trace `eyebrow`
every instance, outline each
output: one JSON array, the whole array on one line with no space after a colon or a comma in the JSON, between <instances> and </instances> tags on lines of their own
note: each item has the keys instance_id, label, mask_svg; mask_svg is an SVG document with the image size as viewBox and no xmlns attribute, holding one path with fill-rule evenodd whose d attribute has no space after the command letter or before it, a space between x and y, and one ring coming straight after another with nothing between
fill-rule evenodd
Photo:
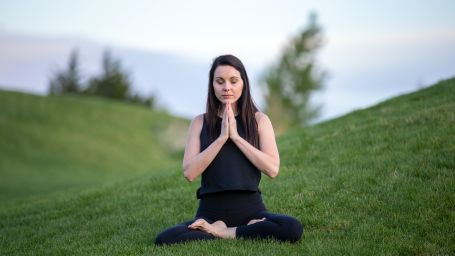
<instances>
[{"instance_id":1,"label":"eyebrow","mask_svg":"<svg viewBox=\"0 0 455 256\"><path fill-rule=\"evenodd\" d=\"M230 79L235 78L239 79L241 77L236 76L232 76L228 78ZM216 79L220 78L223 79L225 78L218 76L214 78Z\"/></svg>"}]
</instances>

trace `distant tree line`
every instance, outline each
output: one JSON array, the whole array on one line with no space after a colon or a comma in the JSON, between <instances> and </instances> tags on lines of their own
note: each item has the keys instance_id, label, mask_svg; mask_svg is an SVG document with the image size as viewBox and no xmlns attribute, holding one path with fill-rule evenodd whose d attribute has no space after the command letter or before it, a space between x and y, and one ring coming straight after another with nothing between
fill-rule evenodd
<instances>
[{"instance_id":1,"label":"distant tree line","mask_svg":"<svg viewBox=\"0 0 455 256\"><path fill-rule=\"evenodd\" d=\"M156 99L154 95L144 97L138 94L132 92L132 84L128 72L122 68L120 60L114 58L109 50L104 50L102 61L102 69L100 74L89 78L85 84L83 81L79 65L78 51L76 49L71 52L67 67L66 69L55 72L51 78L49 84L49 94L68 94L91 95L120 100L141 104L152 108L156 108Z\"/></svg>"},{"instance_id":2,"label":"distant tree line","mask_svg":"<svg viewBox=\"0 0 455 256\"><path fill-rule=\"evenodd\" d=\"M327 72L319 68L316 61L316 55L325 42L322 28L318 23L316 14L310 12L307 25L300 32L292 38L283 50L275 63L268 68L261 81L265 88L265 111L274 124L275 131L279 134L291 128L306 126L320 114L321 106L315 106L310 100L312 93L322 89L327 77ZM90 78L86 84L81 83L81 76L79 68L77 49L71 53L67 69L56 73L50 81L50 94L57 94L71 93L93 95L139 103L156 108L156 99L153 95L145 98L131 92L131 83L128 73L122 69L120 61L113 58L109 51L104 52L102 63L102 72L97 76Z\"/></svg>"}]
</instances>

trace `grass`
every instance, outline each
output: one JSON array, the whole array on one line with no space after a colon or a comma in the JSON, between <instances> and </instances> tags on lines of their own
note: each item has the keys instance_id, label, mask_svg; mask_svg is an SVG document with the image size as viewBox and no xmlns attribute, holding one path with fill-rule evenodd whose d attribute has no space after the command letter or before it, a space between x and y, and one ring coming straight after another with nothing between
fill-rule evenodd
<instances>
[{"instance_id":1,"label":"grass","mask_svg":"<svg viewBox=\"0 0 455 256\"><path fill-rule=\"evenodd\" d=\"M197 206L195 192L199 184L185 182L178 166L146 172L138 177L75 193L62 193L50 199L44 196L20 203L0 210L0 245L2 255L64 255L68 254L135 255L325 255L455 255L455 151L455 78L420 91L392 99L367 109L356 111L345 116L307 128L294 130L286 133L278 139L282 165L279 177L273 181L264 178L261 187L266 205L270 211L295 216L305 224L305 236L298 244L280 243L272 240L256 241L243 240L196 242L167 247L153 246L154 237L163 229L193 217Z\"/></svg>"},{"instance_id":2,"label":"grass","mask_svg":"<svg viewBox=\"0 0 455 256\"><path fill-rule=\"evenodd\" d=\"M114 101L74 96L56 96L44 97L4 91L0 91L0 203L28 197L32 195L42 195L64 190L81 190L102 184L139 176L147 172L159 169L179 161L170 154L176 150L175 146L164 139L166 131L173 128L175 141L181 141L181 136L185 137L188 121L173 117L161 112L153 112L147 109Z\"/></svg>"}]
</instances>

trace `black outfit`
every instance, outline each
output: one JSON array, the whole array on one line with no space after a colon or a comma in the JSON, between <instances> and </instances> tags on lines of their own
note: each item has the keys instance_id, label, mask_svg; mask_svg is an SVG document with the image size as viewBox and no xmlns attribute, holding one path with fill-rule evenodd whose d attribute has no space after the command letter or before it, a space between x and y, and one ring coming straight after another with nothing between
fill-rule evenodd
<instances>
[{"instance_id":1,"label":"black outfit","mask_svg":"<svg viewBox=\"0 0 455 256\"><path fill-rule=\"evenodd\" d=\"M217 192L229 190L260 191L258 188L261 177L261 173L247 158L239 149L232 140L228 139L210 164L202 174L201 187L198 191L198 198L202 195ZM200 152L204 151L213 141L210 140L208 126L204 120L204 122L200 136ZM245 130L239 114L236 118L238 134L243 138L245 138ZM217 127L217 131L221 131L221 125L222 119L218 118L216 125Z\"/></svg>"},{"instance_id":2,"label":"black outfit","mask_svg":"<svg viewBox=\"0 0 455 256\"><path fill-rule=\"evenodd\" d=\"M202 239L215 239L214 235L198 230L189 229L188 226L197 219L202 218L211 223L220 220L224 221L228 227L236 227L236 237L251 238L274 238L281 241L289 241L294 242L299 240L303 232L303 225L296 219L289 216L269 213L264 206L259 188L261 173L246 157L232 141L228 139L212 162L202 174L201 187L197 192L197 196L200 200L198 209L194 219L172 227L162 232L156 239L155 243L159 245ZM207 148L212 142L209 138L208 127L205 120L200 134L201 152ZM236 119L238 132L241 137L245 139L245 130L243 124L238 115ZM265 217L267 219L250 225L246 224L253 219L261 219ZM218 118L217 127L220 131L222 118Z\"/></svg>"}]
</instances>

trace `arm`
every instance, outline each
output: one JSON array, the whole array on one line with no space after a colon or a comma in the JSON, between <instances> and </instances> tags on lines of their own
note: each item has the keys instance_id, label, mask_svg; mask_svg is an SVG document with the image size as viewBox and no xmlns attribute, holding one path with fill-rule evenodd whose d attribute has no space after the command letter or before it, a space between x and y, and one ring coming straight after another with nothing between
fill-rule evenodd
<instances>
[{"instance_id":1,"label":"arm","mask_svg":"<svg viewBox=\"0 0 455 256\"><path fill-rule=\"evenodd\" d=\"M237 134L231 137L233 141L237 146L244 154L258 169L271 178L274 178L278 175L280 163L280 159L278 149L276 144L275 137L272 125L270 120L266 114L257 111L256 115L256 119L258 123L259 140L260 144L258 149L253 146L247 141L241 137Z\"/></svg>"},{"instance_id":2,"label":"arm","mask_svg":"<svg viewBox=\"0 0 455 256\"><path fill-rule=\"evenodd\" d=\"M218 153L228 138L228 134L226 134L222 128L222 132L218 138L208 147L204 151L200 152L200 133L202 128L204 115L200 115L194 118L189 128L188 136L184 154L183 163L184 177L190 182L194 181L198 177L202 174ZM225 125L223 120L223 125Z\"/></svg>"}]
</instances>

